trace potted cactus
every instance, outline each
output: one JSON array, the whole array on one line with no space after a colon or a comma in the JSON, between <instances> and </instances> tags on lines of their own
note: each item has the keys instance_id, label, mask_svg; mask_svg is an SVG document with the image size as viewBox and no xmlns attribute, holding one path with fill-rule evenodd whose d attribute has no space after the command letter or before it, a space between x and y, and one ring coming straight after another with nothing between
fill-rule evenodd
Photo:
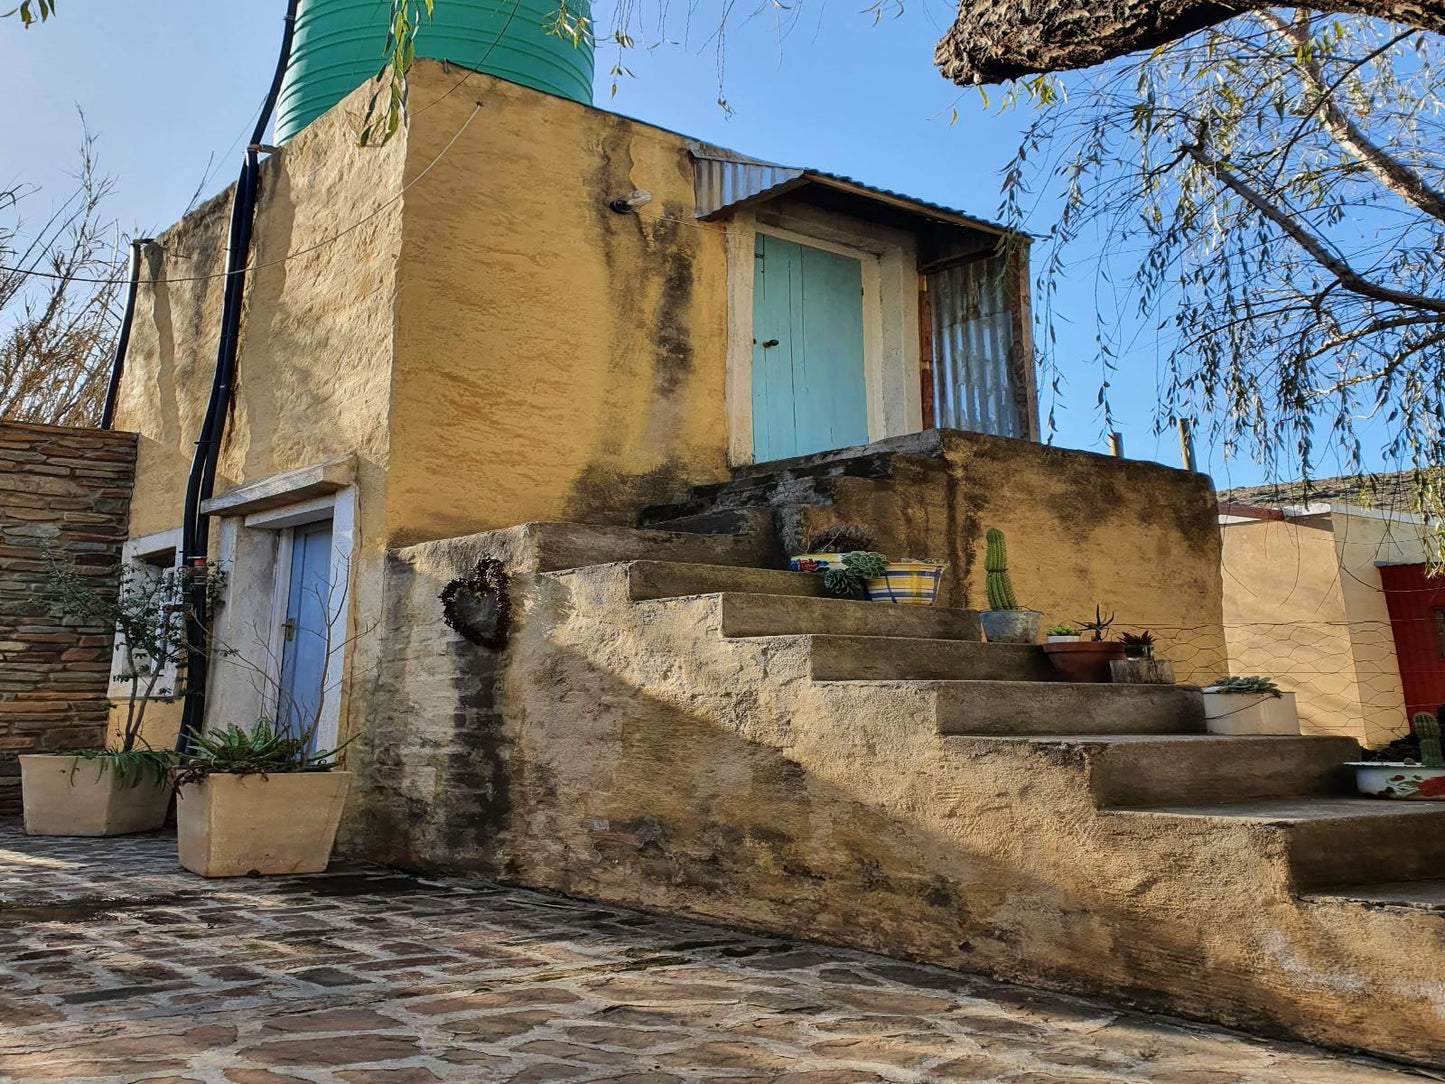
<instances>
[{"instance_id":1,"label":"potted cactus","mask_svg":"<svg viewBox=\"0 0 1445 1084\"><path fill-rule=\"evenodd\" d=\"M1095 620L1078 622L1083 629L1093 634L1089 640L1057 641L1044 644L1044 650L1054 668L1065 682L1106 683L1111 680L1110 663L1124 658L1124 645L1116 641L1105 640L1104 636L1113 623L1115 614L1104 617L1101 607L1096 605Z\"/></svg>"},{"instance_id":2,"label":"potted cactus","mask_svg":"<svg viewBox=\"0 0 1445 1084\"><path fill-rule=\"evenodd\" d=\"M1022 609L1017 604L1009 571L1006 541L1002 532L994 527L987 531L985 560L986 586L989 608L978 615L987 640L995 643L1032 644L1037 643L1042 615L1039 611Z\"/></svg>"},{"instance_id":3,"label":"potted cactus","mask_svg":"<svg viewBox=\"0 0 1445 1084\"><path fill-rule=\"evenodd\" d=\"M1370 760L1351 762L1347 765L1354 769L1357 788L1362 795L1373 797L1414 800L1445 800L1445 754L1442 750L1440 714L1445 714L1445 705L1434 716L1427 713L1417 713L1413 719L1414 739L1417 744L1418 758L1401 760Z\"/></svg>"},{"instance_id":4,"label":"potted cactus","mask_svg":"<svg viewBox=\"0 0 1445 1084\"><path fill-rule=\"evenodd\" d=\"M1281 691L1273 681L1265 677L1251 676L1247 677L1224 677L1203 689L1203 695L1207 728L1210 733L1226 735L1298 735L1300 731L1294 694Z\"/></svg>"},{"instance_id":5,"label":"potted cactus","mask_svg":"<svg viewBox=\"0 0 1445 1084\"><path fill-rule=\"evenodd\" d=\"M1079 642L1082 638L1081 630L1073 624L1063 623L1049 627L1045 632L1046 643Z\"/></svg>"}]
</instances>

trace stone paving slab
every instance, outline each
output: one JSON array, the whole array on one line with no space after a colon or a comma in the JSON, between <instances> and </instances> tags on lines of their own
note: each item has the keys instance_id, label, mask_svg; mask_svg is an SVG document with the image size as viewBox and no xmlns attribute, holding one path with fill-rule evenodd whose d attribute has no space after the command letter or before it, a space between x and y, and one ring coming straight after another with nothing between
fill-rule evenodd
<instances>
[{"instance_id":1,"label":"stone paving slab","mask_svg":"<svg viewBox=\"0 0 1445 1084\"><path fill-rule=\"evenodd\" d=\"M1443 1076L1246 1036L867 954L758 936L462 878L420 878L369 867L309 878L206 881L178 869L172 838L150 836L103 840L28 838L8 823L0 826L0 1081L101 1084L428 1084L435 1081L588 1082L635 1084L794 1082L798 1084L951 1081L1021 1084L1407 1084Z\"/></svg>"}]
</instances>

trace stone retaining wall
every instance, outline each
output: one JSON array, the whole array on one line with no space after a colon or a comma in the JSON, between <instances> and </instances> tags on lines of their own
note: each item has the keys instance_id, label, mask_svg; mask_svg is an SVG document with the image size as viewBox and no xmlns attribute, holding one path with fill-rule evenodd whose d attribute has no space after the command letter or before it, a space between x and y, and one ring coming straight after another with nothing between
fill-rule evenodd
<instances>
[{"instance_id":1,"label":"stone retaining wall","mask_svg":"<svg viewBox=\"0 0 1445 1084\"><path fill-rule=\"evenodd\" d=\"M46 597L43 551L49 546L66 555L77 569L110 583L115 581L122 544L126 537L136 454L136 434L6 422L0 422L0 815L19 812L18 754L101 745L107 716L107 690L113 630L81 627L56 617Z\"/></svg>"}]
</instances>

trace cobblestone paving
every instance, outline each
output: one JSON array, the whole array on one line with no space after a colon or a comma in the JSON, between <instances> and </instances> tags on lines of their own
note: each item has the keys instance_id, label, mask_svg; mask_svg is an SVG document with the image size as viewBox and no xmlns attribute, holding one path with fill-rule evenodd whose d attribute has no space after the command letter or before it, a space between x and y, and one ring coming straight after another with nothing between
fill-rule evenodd
<instances>
[{"instance_id":1,"label":"cobblestone paving","mask_svg":"<svg viewBox=\"0 0 1445 1084\"><path fill-rule=\"evenodd\" d=\"M1040 1084L1410 1084L1423 1078L1408 1070L1186 1024L860 953L786 942L462 879L419 879L372 868L303 879L203 881L178 870L171 838L90 840L30 839L0 824L0 1080L131 1084L427 1084L434 1081L562 1081L853 1084L874 1081L965 1081Z\"/></svg>"}]
</instances>

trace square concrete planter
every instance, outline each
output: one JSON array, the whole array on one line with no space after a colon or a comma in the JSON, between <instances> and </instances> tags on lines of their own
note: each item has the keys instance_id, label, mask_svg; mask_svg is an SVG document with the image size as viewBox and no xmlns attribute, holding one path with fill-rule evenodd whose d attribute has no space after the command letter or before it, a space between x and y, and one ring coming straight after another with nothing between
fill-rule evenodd
<instances>
[{"instance_id":1,"label":"square concrete planter","mask_svg":"<svg viewBox=\"0 0 1445 1084\"><path fill-rule=\"evenodd\" d=\"M157 830L164 824L171 795L169 780L162 776L122 781L111 767L103 762L69 755L20 755L24 828L31 835L70 836L112 836Z\"/></svg>"},{"instance_id":2,"label":"square concrete planter","mask_svg":"<svg viewBox=\"0 0 1445 1084\"><path fill-rule=\"evenodd\" d=\"M352 773L341 771L241 775L215 774L181 787L177 804L179 863L186 869L207 877L232 877L253 874L290 874L323 872L328 864Z\"/></svg>"},{"instance_id":3,"label":"square concrete planter","mask_svg":"<svg viewBox=\"0 0 1445 1084\"><path fill-rule=\"evenodd\" d=\"M1205 689L1203 696L1208 733L1227 735L1299 735L1300 730L1296 706L1295 694L1287 692L1276 695L1267 693L1215 692Z\"/></svg>"}]
</instances>

